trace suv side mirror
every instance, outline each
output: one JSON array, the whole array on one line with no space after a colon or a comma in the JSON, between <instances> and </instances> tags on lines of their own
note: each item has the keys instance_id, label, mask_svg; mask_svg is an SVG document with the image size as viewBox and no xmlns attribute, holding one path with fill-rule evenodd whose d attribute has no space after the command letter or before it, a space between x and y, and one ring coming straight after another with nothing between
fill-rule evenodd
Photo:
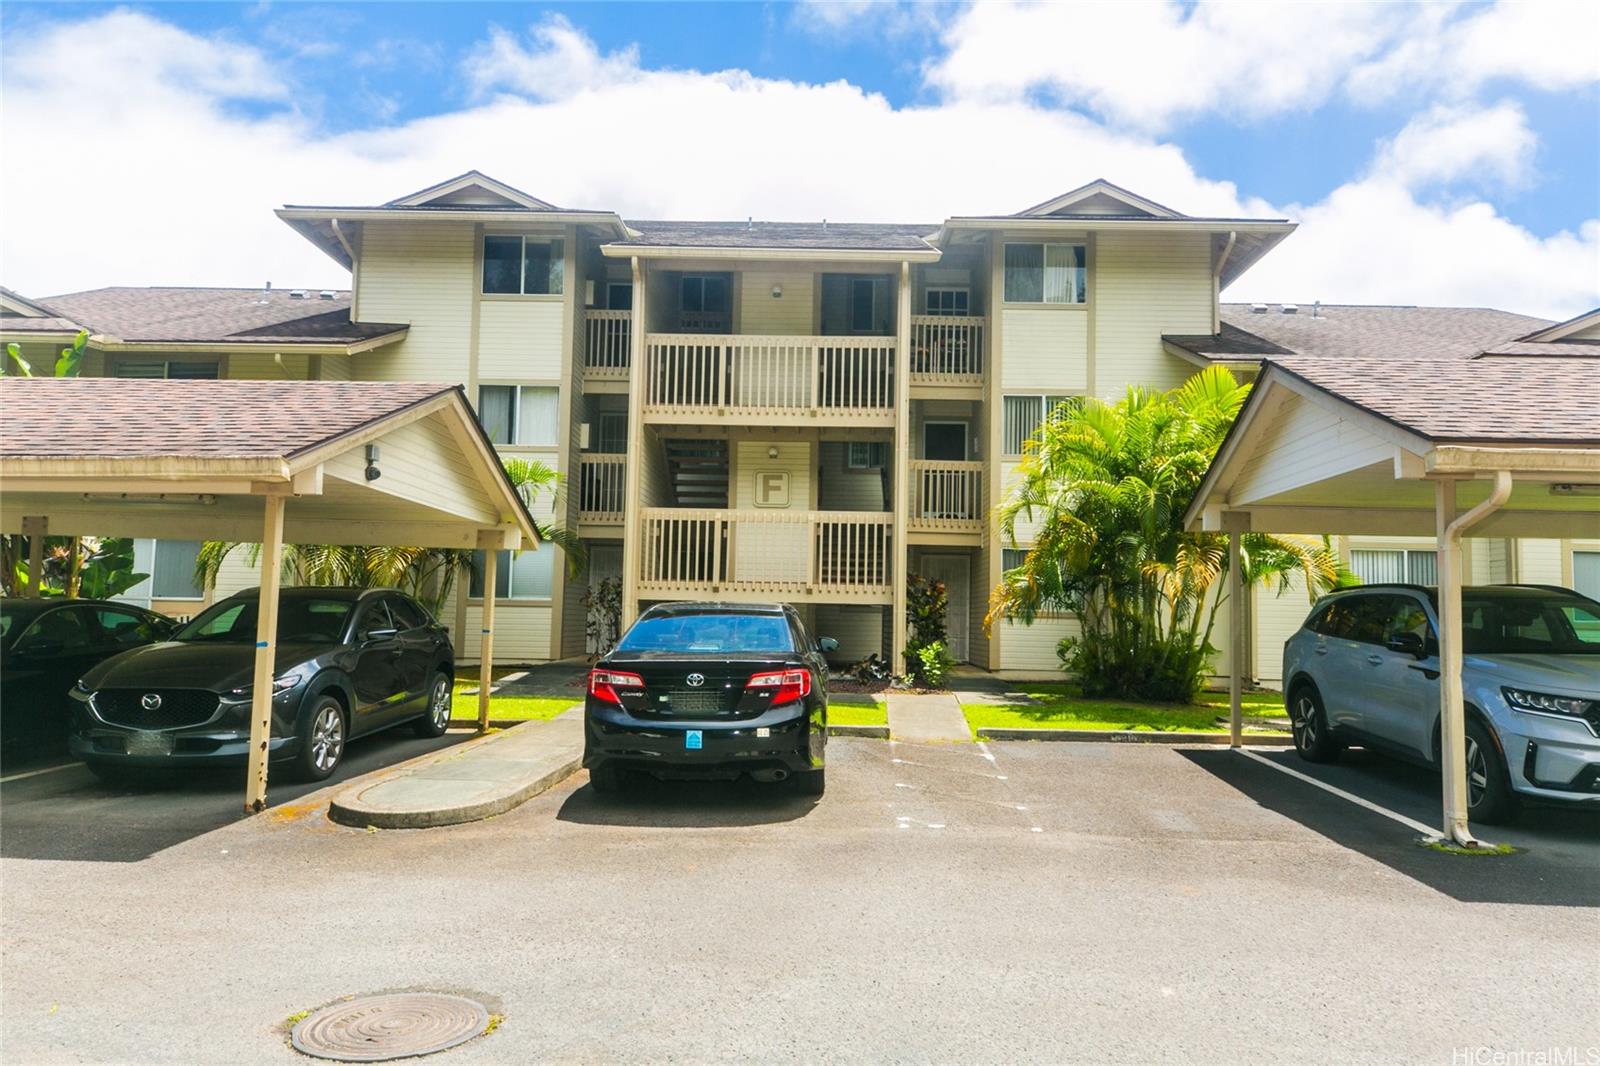
<instances>
[{"instance_id":1,"label":"suv side mirror","mask_svg":"<svg viewBox=\"0 0 1600 1066\"><path fill-rule=\"evenodd\" d=\"M1420 634L1408 631L1397 634L1387 641L1386 646L1389 650L1404 654L1409 654L1420 660L1427 657L1424 640Z\"/></svg>"},{"instance_id":2,"label":"suv side mirror","mask_svg":"<svg viewBox=\"0 0 1600 1066\"><path fill-rule=\"evenodd\" d=\"M367 641L378 640L390 638L398 635L398 630L391 628L379 628L366 631L363 635L362 640Z\"/></svg>"},{"instance_id":3,"label":"suv side mirror","mask_svg":"<svg viewBox=\"0 0 1600 1066\"><path fill-rule=\"evenodd\" d=\"M825 653L837 650L839 646L838 641L830 637L820 637L817 642L818 650Z\"/></svg>"}]
</instances>

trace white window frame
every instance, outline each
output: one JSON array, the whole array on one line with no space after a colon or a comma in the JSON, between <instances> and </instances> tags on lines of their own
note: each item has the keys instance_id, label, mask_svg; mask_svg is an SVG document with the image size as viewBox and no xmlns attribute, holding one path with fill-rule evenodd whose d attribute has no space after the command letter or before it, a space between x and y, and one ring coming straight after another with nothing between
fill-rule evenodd
<instances>
[{"instance_id":1,"label":"white window frame","mask_svg":"<svg viewBox=\"0 0 1600 1066\"><path fill-rule=\"evenodd\" d=\"M1003 242L1001 257L1001 299L1004 304L1026 307L1049 307L1086 308L1089 297L1090 273L1087 241L1066 241L1018 240ZM1050 300L1047 295L1044 277L1049 268L1050 248L1070 248L1082 250L1083 266L1083 280L1077 300ZM1006 291L1007 269L1005 265L1005 251L1013 247L1040 247L1040 300L1013 299Z\"/></svg>"},{"instance_id":2,"label":"white window frame","mask_svg":"<svg viewBox=\"0 0 1600 1066\"><path fill-rule=\"evenodd\" d=\"M1574 547L1571 552L1570 571L1571 575L1571 587L1581 594L1600 600L1600 588L1589 590L1580 589L1577 584L1578 558L1582 556L1586 557L1593 556L1600 560L1600 547L1586 547Z\"/></svg>"},{"instance_id":3,"label":"white window frame","mask_svg":"<svg viewBox=\"0 0 1600 1066\"><path fill-rule=\"evenodd\" d=\"M111 377L129 380L155 380L156 378L139 375L126 375L122 373L123 368L133 366L161 366L160 379L171 379L171 369L174 364L201 366L210 366L214 371L211 378L185 378L179 380L221 380L223 376L222 361L214 359L155 359L133 358L115 360L110 367Z\"/></svg>"},{"instance_id":4,"label":"white window frame","mask_svg":"<svg viewBox=\"0 0 1600 1066\"><path fill-rule=\"evenodd\" d=\"M929 285L924 289L923 314L938 317L971 317L971 291L970 286L960 285ZM933 295L946 293L957 294L965 298L966 309L959 311L946 311L929 306L929 300Z\"/></svg>"},{"instance_id":5,"label":"white window frame","mask_svg":"<svg viewBox=\"0 0 1600 1066\"><path fill-rule=\"evenodd\" d=\"M558 553L547 546L538 550L534 553L543 558L549 566L550 591L542 595L519 595L516 583L516 570L513 564L515 557L523 555L523 551L502 551L498 552L496 580L497 585L502 578L507 581L507 595L496 595L496 603L539 604L551 604L554 588L560 577L556 570ZM473 570L468 583L468 603L482 604L484 590L481 586L476 596L470 591L473 579L481 583L483 575L483 551L479 550L473 555Z\"/></svg>"},{"instance_id":6,"label":"white window frame","mask_svg":"<svg viewBox=\"0 0 1600 1066\"><path fill-rule=\"evenodd\" d=\"M1005 392L1002 396L1000 416L1002 421L1002 458L1013 460L1022 458L1022 452L1009 450L1010 441L1005 431L1006 401L1010 399L1038 399L1040 403L1040 420L1022 439L1022 443L1035 438L1054 408L1063 402L1082 397L1082 393L1020 391L1022 392Z\"/></svg>"},{"instance_id":7,"label":"white window frame","mask_svg":"<svg viewBox=\"0 0 1600 1066\"><path fill-rule=\"evenodd\" d=\"M479 248L479 296L486 299L559 299L563 297L567 282L565 264L566 245L564 237L539 234L485 232L482 237ZM492 239L519 240L519 290L515 292L490 292L486 290L483 265L486 260L487 242ZM526 257L526 246L530 241L550 245L552 250L551 263L561 263L559 283L552 292L527 292ZM560 254L556 254L558 246Z\"/></svg>"},{"instance_id":8,"label":"white window frame","mask_svg":"<svg viewBox=\"0 0 1600 1066\"><path fill-rule=\"evenodd\" d=\"M512 388L510 440L506 442L491 442L497 450L521 450L554 451L559 447L561 427L556 424L559 420L560 386L558 382L518 382L489 380L479 382L476 412L482 412L482 391L486 388ZM518 439L521 426L522 389L548 389L555 393L557 416L552 422L550 443L520 443Z\"/></svg>"},{"instance_id":9,"label":"white window frame","mask_svg":"<svg viewBox=\"0 0 1600 1066\"><path fill-rule=\"evenodd\" d=\"M1414 570L1413 556L1425 556L1437 559L1435 549L1408 547L1362 546L1350 548L1349 564L1351 572L1361 576L1356 570L1356 553L1368 553L1401 556L1400 565L1402 575L1398 583L1408 584L1429 585L1436 583L1436 572L1419 576ZM1361 577L1364 583L1382 584L1391 582L1369 582L1367 578Z\"/></svg>"}]
</instances>

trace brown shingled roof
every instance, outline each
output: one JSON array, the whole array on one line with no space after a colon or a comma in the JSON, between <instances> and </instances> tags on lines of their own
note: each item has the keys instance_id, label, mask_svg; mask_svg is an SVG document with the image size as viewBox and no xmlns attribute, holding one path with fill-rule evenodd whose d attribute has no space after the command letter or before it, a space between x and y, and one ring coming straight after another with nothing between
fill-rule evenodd
<instances>
[{"instance_id":1,"label":"brown shingled roof","mask_svg":"<svg viewBox=\"0 0 1600 1066\"><path fill-rule=\"evenodd\" d=\"M1224 321L1218 334L1190 335L1163 335L1162 340L1206 359L1234 362L1290 353L1290 350Z\"/></svg>"},{"instance_id":2,"label":"brown shingled roof","mask_svg":"<svg viewBox=\"0 0 1600 1066\"><path fill-rule=\"evenodd\" d=\"M290 381L197 381L96 378L29 378L0 377L0 406L6 413L0 424L0 456L21 459L92 457L115 458L197 457L218 458L288 458L361 428L365 425L451 391L455 386L434 383Z\"/></svg>"},{"instance_id":3,"label":"brown shingled roof","mask_svg":"<svg viewBox=\"0 0 1600 1066\"><path fill-rule=\"evenodd\" d=\"M933 248L924 238L938 229L937 225L909 224L795 222L673 221L628 221L628 226L639 233L638 237L610 242L620 246L649 247L741 248L767 248L833 250L929 251Z\"/></svg>"},{"instance_id":4,"label":"brown shingled roof","mask_svg":"<svg viewBox=\"0 0 1600 1066\"><path fill-rule=\"evenodd\" d=\"M1547 324L1546 320L1491 309L1471 308L1343 305L1299 305L1298 313L1284 314L1280 305L1269 305L1265 313L1252 313L1248 304L1222 303L1219 313L1223 322L1303 356L1342 360L1354 357L1381 357L1391 362L1421 359L1467 359Z\"/></svg>"},{"instance_id":5,"label":"brown shingled roof","mask_svg":"<svg viewBox=\"0 0 1600 1066\"><path fill-rule=\"evenodd\" d=\"M268 342L354 343L407 330L407 324L349 322L350 292L338 290L326 300L316 290L162 287L112 287L45 298L44 302L57 312L98 333L133 342L219 343ZM306 293L302 298L290 295L294 290Z\"/></svg>"}]
</instances>

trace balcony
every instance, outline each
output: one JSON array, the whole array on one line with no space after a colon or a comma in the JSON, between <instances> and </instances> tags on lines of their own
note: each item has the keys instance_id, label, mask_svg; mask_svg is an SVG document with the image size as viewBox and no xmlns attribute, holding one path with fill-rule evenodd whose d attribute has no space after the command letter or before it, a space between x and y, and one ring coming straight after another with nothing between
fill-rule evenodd
<instances>
[{"instance_id":1,"label":"balcony","mask_svg":"<svg viewBox=\"0 0 1600 1066\"><path fill-rule=\"evenodd\" d=\"M909 464L911 485L911 510L908 516L908 530L913 533L980 535L983 531L983 475L985 464L975 461L911 460Z\"/></svg>"},{"instance_id":2,"label":"balcony","mask_svg":"<svg viewBox=\"0 0 1600 1066\"><path fill-rule=\"evenodd\" d=\"M926 315L911 316L910 355L911 383L914 389L971 391L982 387L985 318L981 317Z\"/></svg>"},{"instance_id":3,"label":"balcony","mask_svg":"<svg viewBox=\"0 0 1600 1066\"><path fill-rule=\"evenodd\" d=\"M620 525L624 520L626 455L621 454L580 454L578 467L579 523L602 525Z\"/></svg>"},{"instance_id":4,"label":"balcony","mask_svg":"<svg viewBox=\"0 0 1600 1066\"><path fill-rule=\"evenodd\" d=\"M585 380L626 382L631 361L631 310L607 310L589 309L584 311L585 335L582 366Z\"/></svg>"},{"instance_id":5,"label":"balcony","mask_svg":"<svg viewBox=\"0 0 1600 1066\"><path fill-rule=\"evenodd\" d=\"M781 599L790 601L892 603L892 514L875 512L772 511L647 508L642 511L640 596L645 599L689 599L713 596L729 599Z\"/></svg>"},{"instance_id":6,"label":"balcony","mask_svg":"<svg viewBox=\"0 0 1600 1066\"><path fill-rule=\"evenodd\" d=\"M891 337L717 335L713 334L649 334L647 340L642 414L649 421L693 424L711 421L738 421L763 425L840 424L856 426L892 426L895 411L894 378L896 339Z\"/></svg>"}]
</instances>

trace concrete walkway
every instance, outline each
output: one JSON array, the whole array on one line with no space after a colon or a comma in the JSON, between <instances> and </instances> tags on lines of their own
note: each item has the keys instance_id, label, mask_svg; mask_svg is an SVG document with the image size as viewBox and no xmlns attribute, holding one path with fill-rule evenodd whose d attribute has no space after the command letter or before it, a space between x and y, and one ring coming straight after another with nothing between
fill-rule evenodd
<instances>
[{"instance_id":1,"label":"concrete walkway","mask_svg":"<svg viewBox=\"0 0 1600 1066\"><path fill-rule=\"evenodd\" d=\"M891 740L930 743L972 743L971 733L956 697L950 694L935 694L921 695L890 693L886 706Z\"/></svg>"},{"instance_id":2,"label":"concrete walkway","mask_svg":"<svg viewBox=\"0 0 1600 1066\"><path fill-rule=\"evenodd\" d=\"M583 723L581 707L549 721L526 721L499 733L365 777L332 800L328 816L335 822L358 827L421 828L456 824L483 819L511 809L565 779L580 768L583 744Z\"/></svg>"}]
</instances>

